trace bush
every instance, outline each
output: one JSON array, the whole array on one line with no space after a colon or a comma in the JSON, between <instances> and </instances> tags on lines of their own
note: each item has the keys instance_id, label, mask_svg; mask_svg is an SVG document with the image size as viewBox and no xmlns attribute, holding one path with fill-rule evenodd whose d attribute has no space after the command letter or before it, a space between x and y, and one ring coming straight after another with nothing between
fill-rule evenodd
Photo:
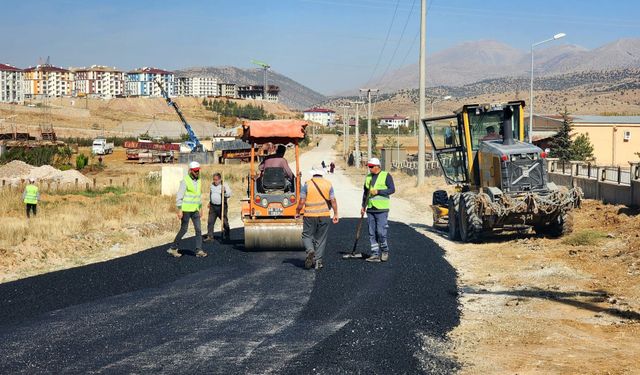
<instances>
[{"instance_id":1,"label":"bush","mask_svg":"<svg viewBox=\"0 0 640 375\"><path fill-rule=\"evenodd\" d=\"M601 239L606 237L606 234L596 231L582 231L580 232L576 232L562 240L562 243L573 246L580 246L597 245Z\"/></svg>"},{"instance_id":2,"label":"bush","mask_svg":"<svg viewBox=\"0 0 640 375\"><path fill-rule=\"evenodd\" d=\"M81 170L86 166L88 165L88 161L89 161L88 157L81 153L76 158L76 168L77 170Z\"/></svg>"}]
</instances>

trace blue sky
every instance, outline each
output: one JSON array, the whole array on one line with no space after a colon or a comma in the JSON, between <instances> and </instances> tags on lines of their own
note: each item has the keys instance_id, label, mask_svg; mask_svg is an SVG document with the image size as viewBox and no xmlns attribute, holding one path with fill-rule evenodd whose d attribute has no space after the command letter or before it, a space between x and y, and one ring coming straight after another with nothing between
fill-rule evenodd
<instances>
[{"instance_id":1,"label":"blue sky","mask_svg":"<svg viewBox=\"0 0 640 375\"><path fill-rule=\"evenodd\" d=\"M146 66L175 69L193 66L210 66L231 65L243 68L252 67L250 60L257 59L270 63L274 69L324 94L329 94L375 82L382 73L417 62L420 0L279 0L265 1L243 0L180 1L96 0L75 1L31 0L22 2L5 1L1 18L0 62L24 67L38 63L39 57L51 56L51 63L60 66L110 65L125 69ZM567 32L567 37L558 42L593 48L620 38L640 38L640 1L555 0L517 1L428 0L428 51L432 53L469 40L494 39L527 51L532 42L545 39L558 32Z\"/></svg>"}]
</instances>

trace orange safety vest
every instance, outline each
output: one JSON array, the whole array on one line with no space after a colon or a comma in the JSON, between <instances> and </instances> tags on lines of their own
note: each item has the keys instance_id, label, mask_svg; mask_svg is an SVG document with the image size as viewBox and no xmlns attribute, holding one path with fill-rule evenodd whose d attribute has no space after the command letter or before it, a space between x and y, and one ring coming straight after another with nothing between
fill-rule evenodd
<instances>
[{"instance_id":1,"label":"orange safety vest","mask_svg":"<svg viewBox=\"0 0 640 375\"><path fill-rule=\"evenodd\" d=\"M305 208L304 215L308 217L326 217L330 216L330 210L328 202L323 197L318 190L313 182L307 181L306 185L307 189L307 194L305 202ZM326 198L330 200L330 190L332 186L330 182L322 178L311 178L319 187Z\"/></svg>"}]
</instances>

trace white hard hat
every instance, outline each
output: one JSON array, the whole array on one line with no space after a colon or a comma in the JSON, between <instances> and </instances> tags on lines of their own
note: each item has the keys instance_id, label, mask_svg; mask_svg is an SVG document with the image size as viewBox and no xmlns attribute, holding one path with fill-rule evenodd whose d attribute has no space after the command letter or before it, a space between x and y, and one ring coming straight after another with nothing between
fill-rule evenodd
<instances>
[{"instance_id":1,"label":"white hard hat","mask_svg":"<svg viewBox=\"0 0 640 375\"><path fill-rule=\"evenodd\" d=\"M30 183L35 183L35 181L36 181L34 177L30 177L29 180Z\"/></svg>"},{"instance_id":2,"label":"white hard hat","mask_svg":"<svg viewBox=\"0 0 640 375\"><path fill-rule=\"evenodd\" d=\"M200 165L197 161L193 161L189 163L189 169L192 170L198 170L200 169Z\"/></svg>"},{"instance_id":3,"label":"white hard hat","mask_svg":"<svg viewBox=\"0 0 640 375\"><path fill-rule=\"evenodd\" d=\"M316 167L314 167L310 170L310 174L313 176L319 175L324 177L325 173L324 169Z\"/></svg>"},{"instance_id":4,"label":"white hard hat","mask_svg":"<svg viewBox=\"0 0 640 375\"><path fill-rule=\"evenodd\" d=\"M367 164L369 166L380 166L381 164L378 158L370 158Z\"/></svg>"}]
</instances>

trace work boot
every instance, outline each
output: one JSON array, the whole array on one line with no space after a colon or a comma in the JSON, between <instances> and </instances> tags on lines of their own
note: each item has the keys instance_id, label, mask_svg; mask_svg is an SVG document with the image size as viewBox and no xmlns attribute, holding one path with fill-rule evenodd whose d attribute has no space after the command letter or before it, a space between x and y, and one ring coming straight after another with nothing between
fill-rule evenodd
<instances>
[{"instance_id":1,"label":"work boot","mask_svg":"<svg viewBox=\"0 0 640 375\"><path fill-rule=\"evenodd\" d=\"M368 262L378 263L381 262L381 259L379 255L373 255L369 257L365 260Z\"/></svg>"},{"instance_id":2,"label":"work boot","mask_svg":"<svg viewBox=\"0 0 640 375\"><path fill-rule=\"evenodd\" d=\"M212 242L214 239L214 237L210 235L206 234L208 235L203 236L203 242Z\"/></svg>"},{"instance_id":3,"label":"work boot","mask_svg":"<svg viewBox=\"0 0 640 375\"><path fill-rule=\"evenodd\" d=\"M174 257L178 258L182 256L183 255L179 252L178 248L171 246L166 252Z\"/></svg>"},{"instance_id":4,"label":"work boot","mask_svg":"<svg viewBox=\"0 0 640 375\"><path fill-rule=\"evenodd\" d=\"M389 253L387 252L382 252L381 257L381 261L384 262L388 261L389 257Z\"/></svg>"},{"instance_id":5,"label":"work boot","mask_svg":"<svg viewBox=\"0 0 640 375\"><path fill-rule=\"evenodd\" d=\"M195 255L196 253L196 257L206 257L208 254L204 251L201 249L197 249Z\"/></svg>"},{"instance_id":6,"label":"work boot","mask_svg":"<svg viewBox=\"0 0 640 375\"><path fill-rule=\"evenodd\" d=\"M314 260L315 252L313 251L309 251L307 254L304 265L305 270L306 269L310 269L312 268L314 264Z\"/></svg>"},{"instance_id":7,"label":"work boot","mask_svg":"<svg viewBox=\"0 0 640 375\"><path fill-rule=\"evenodd\" d=\"M317 259L319 260L316 260L315 265L315 269L318 270L322 268L323 268L323 264L321 259Z\"/></svg>"}]
</instances>

